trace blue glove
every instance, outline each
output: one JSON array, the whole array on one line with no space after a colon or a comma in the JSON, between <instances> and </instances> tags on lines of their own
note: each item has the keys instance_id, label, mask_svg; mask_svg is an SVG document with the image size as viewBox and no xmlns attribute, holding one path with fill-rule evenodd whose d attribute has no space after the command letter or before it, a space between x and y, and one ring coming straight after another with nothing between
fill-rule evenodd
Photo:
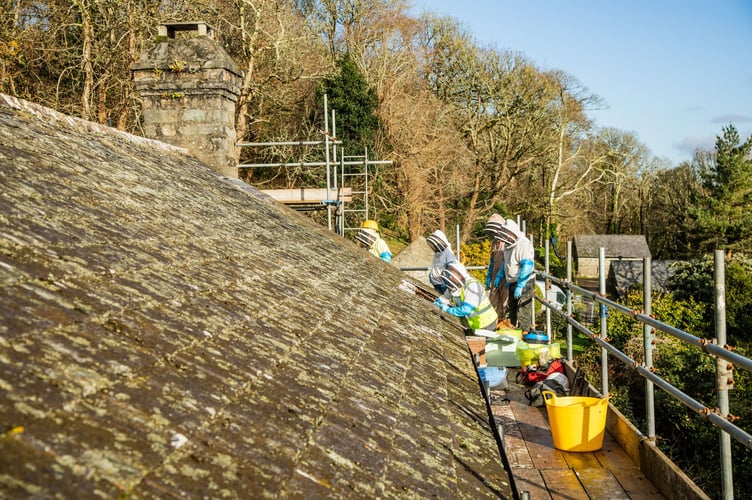
<instances>
[{"instance_id":1,"label":"blue glove","mask_svg":"<svg viewBox=\"0 0 752 500\"><path fill-rule=\"evenodd\" d=\"M500 271L494 281L494 287L497 288L500 286L501 282L501 280L504 276L503 272Z\"/></svg>"},{"instance_id":2,"label":"blue glove","mask_svg":"<svg viewBox=\"0 0 752 500\"><path fill-rule=\"evenodd\" d=\"M441 299L439 298L438 298L433 302L435 306L441 307L442 303Z\"/></svg>"},{"instance_id":3,"label":"blue glove","mask_svg":"<svg viewBox=\"0 0 752 500\"><path fill-rule=\"evenodd\" d=\"M530 259L523 259L520 263L520 273L518 277L518 285L523 287L529 280L534 273L534 262Z\"/></svg>"},{"instance_id":4,"label":"blue glove","mask_svg":"<svg viewBox=\"0 0 752 500\"><path fill-rule=\"evenodd\" d=\"M516 286L514 291L513 295L515 299L519 299L520 298L522 294L523 288L519 286Z\"/></svg>"}]
</instances>

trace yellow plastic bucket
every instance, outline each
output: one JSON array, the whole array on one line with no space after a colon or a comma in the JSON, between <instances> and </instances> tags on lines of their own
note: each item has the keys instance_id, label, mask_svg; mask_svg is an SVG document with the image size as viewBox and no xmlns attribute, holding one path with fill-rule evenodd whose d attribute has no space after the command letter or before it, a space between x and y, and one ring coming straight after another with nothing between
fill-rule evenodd
<instances>
[{"instance_id":1,"label":"yellow plastic bucket","mask_svg":"<svg viewBox=\"0 0 752 500\"><path fill-rule=\"evenodd\" d=\"M557 397L553 391L543 391L542 395L545 401L554 447L562 451L575 452L586 452L598 450L602 448L608 408L608 398L580 397Z\"/></svg>"}]
</instances>

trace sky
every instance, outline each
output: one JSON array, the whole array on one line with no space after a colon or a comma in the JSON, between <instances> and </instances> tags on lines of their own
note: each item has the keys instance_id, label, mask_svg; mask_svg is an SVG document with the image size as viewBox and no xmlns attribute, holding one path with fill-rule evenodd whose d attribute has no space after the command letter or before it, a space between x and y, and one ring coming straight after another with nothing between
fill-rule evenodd
<instances>
[{"instance_id":1,"label":"sky","mask_svg":"<svg viewBox=\"0 0 752 500\"><path fill-rule=\"evenodd\" d=\"M634 134L657 157L668 160L670 167L689 160L697 148L711 151L724 126L734 124L743 141L752 134L752 0L412 0L413 14L425 10L457 19L479 45L519 53L542 70L561 70L574 77L592 93L598 95L606 105L587 113L597 127L611 127Z\"/></svg>"}]
</instances>

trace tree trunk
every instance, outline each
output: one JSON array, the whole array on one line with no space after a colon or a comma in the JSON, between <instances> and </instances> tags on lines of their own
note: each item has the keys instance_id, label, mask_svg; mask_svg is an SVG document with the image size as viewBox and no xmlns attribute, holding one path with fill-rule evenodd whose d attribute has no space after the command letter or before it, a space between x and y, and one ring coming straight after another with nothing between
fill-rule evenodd
<instances>
[{"instance_id":1,"label":"tree trunk","mask_svg":"<svg viewBox=\"0 0 752 500\"><path fill-rule=\"evenodd\" d=\"M473 179L473 189L470 197L468 209L460 232L460 243L464 242L468 240L475 222L481 212L480 207L477 206L480 186L480 175L476 174Z\"/></svg>"},{"instance_id":2,"label":"tree trunk","mask_svg":"<svg viewBox=\"0 0 752 500\"><path fill-rule=\"evenodd\" d=\"M91 104L94 82L92 60L93 30L90 14L88 7L84 0L77 0L73 3L77 5L81 13L82 23L81 27L82 35L82 54L81 64L84 76L81 98L82 112L82 118L89 120L92 118L92 114Z\"/></svg>"}]
</instances>

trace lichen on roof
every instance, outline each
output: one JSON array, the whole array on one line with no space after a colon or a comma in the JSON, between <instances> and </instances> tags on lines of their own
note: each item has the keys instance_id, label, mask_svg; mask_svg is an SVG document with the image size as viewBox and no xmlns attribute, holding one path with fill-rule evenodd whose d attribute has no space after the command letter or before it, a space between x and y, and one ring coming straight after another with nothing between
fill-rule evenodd
<instances>
[{"instance_id":1,"label":"lichen on roof","mask_svg":"<svg viewBox=\"0 0 752 500\"><path fill-rule=\"evenodd\" d=\"M511 491L466 343L456 325L440 319L432 305L399 289L400 271L289 209L268 200L252 188L222 178L182 150L64 115L0 94L0 468L0 497L155 497L436 497L450 498L511 497Z\"/></svg>"}]
</instances>

